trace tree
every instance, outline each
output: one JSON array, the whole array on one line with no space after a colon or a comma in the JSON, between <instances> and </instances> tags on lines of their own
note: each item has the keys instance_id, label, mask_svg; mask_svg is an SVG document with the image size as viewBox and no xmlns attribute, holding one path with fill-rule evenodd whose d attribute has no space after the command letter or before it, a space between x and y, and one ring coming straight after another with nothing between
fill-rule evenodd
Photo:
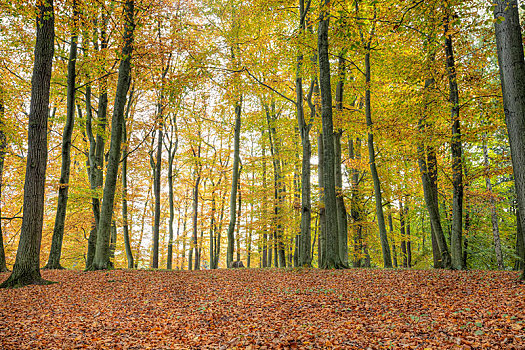
<instances>
[{"instance_id":1,"label":"tree","mask_svg":"<svg viewBox=\"0 0 525 350\"><path fill-rule=\"evenodd\" d=\"M66 119L62 139L62 157L61 174L59 182L59 190L56 215L51 248L48 261L44 268L49 269L63 269L60 263L64 231L64 227L66 215L69 189L72 135L74 126L75 110L76 78L77 45L78 37L78 10L76 0L73 0L72 7L73 28L72 29L71 40L67 71L67 96Z\"/></svg>"},{"instance_id":2,"label":"tree","mask_svg":"<svg viewBox=\"0 0 525 350\"><path fill-rule=\"evenodd\" d=\"M4 130L5 126L4 117L4 92L2 87L0 87L0 272L7 272L8 270L6 263L5 251L4 246L4 241L2 227L2 218L1 220L2 211L1 209L2 191L4 183L4 164L6 153L7 144L7 140L6 135Z\"/></svg>"},{"instance_id":3,"label":"tree","mask_svg":"<svg viewBox=\"0 0 525 350\"><path fill-rule=\"evenodd\" d=\"M29 115L28 136L28 147L26 173L24 188L24 213L19 243L13 271L6 281L1 284L0 288L17 287L33 284L47 284L51 283L42 278L40 274L40 250L42 235L44 208L44 196L47 161L47 130L49 110L50 84L54 51L54 11L53 0L37 2L36 37L34 56L34 64L31 85L31 99Z\"/></svg>"},{"instance_id":4,"label":"tree","mask_svg":"<svg viewBox=\"0 0 525 350\"><path fill-rule=\"evenodd\" d=\"M324 246L318 248L323 250L323 264L319 267L326 268L340 268L345 267L339 253L338 240L339 242L338 230L334 167L335 160L332 112L332 98L330 72L328 32L329 28L330 17L329 12L330 4L330 0L325 0L321 2L321 12L318 33L319 80L321 94L322 118L322 137L324 152L321 161L324 167L323 186L323 199L325 210L325 227L326 229Z\"/></svg>"},{"instance_id":5,"label":"tree","mask_svg":"<svg viewBox=\"0 0 525 350\"><path fill-rule=\"evenodd\" d=\"M130 85L131 71L131 61L133 49L134 23L134 0L127 0L124 5L124 44L122 50L122 59L119 68L118 80L112 121L111 138L106 177L104 187L103 198L97 235L95 255L91 269L96 270L109 269L109 251L110 231L118 170L120 159L122 134L122 130L127 93Z\"/></svg>"},{"instance_id":6,"label":"tree","mask_svg":"<svg viewBox=\"0 0 525 350\"><path fill-rule=\"evenodd\" d=\"M495 0L494 5L494 20L498 59L505 117L509 139L515 184L517 202L520 213L525 213L525 140L523 136L525 132L525 63L517 0ZM525 228L525 215L520 215L521 226ZM525 267L519 279L525 280Z\"/></svg>"}]
</instances>

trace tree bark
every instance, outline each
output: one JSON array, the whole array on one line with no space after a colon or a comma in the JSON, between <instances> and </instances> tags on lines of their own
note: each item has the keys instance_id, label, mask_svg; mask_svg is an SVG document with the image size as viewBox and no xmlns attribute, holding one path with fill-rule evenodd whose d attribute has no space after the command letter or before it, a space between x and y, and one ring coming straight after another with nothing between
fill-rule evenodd
<instances>
[{"instance_id":1,"label":"tree bark","mask_svg":"<svg viewBox=\"0 0 525 350\"><path fill-rule=\"evenodd\" d=\"M227 235L227 267L230 267L233 261L234 247L235 239L234 235L235 229L237 211L236 210L237 192L239 177L240 149L241 116L242 106L242 95L235 106L235 116L234 139L233 170L232 168L232 182L230 198L230 218Z\"/></svg>"},{"instance_id":2,"label":"tree bark","mask_svg":"<svg viewBox=\"0 0 525 350\"><path fill-rule=\"evenodd\" d=\"M163 132L163 127L162 102L159 103L158 134L156 156L154 164L154 196L155 200L154 219L153 233L152 262L152 268L159 268L159 247L160 225L160 220L161 210L160 206L161 194L161 178L162 156Z\"/></svg>"},{"instance_id":3,"label":"tree bark","mask_svg":"<svg viewBox=\"0 0 525 350\"><path fill-rule=\"evenodd\" d=\"M2 87L0 87L0 272L6 272L8 271L5 254L4 245L1 214L2 212L2 199L3 185L4 163L6 154L7 144L7 140L5 132L4 133L5 123L4 91Z\"/></svg>"},{"instance_id":4,"label":"tree bark","mask_svg":"<svg viewBox=\"0 0 525 350\"><path fill-rule=\"evenodd\" d=\"M36 40L34 54L34 64L32 78L31 97L28 130L28 143L27 162L24 187L24 201L23 206L24 210L20 238L13 271L6 281L1 284L0 288L13 287L19 287L31 284L48 284L49 282L42 279L40 272L40 251L42 235L44 208L45 180L47 161L47 132L49 108L50 84L54 51L54 13L53 0L37 3L36 30Z\"/></svg>"},{"instance_id":5,"label":"tree bark","mask_svg":"<svg viewBox=\"0 0 525 350\"><path fill-rule=\"evenodd\" d=\"M525 140L523 136L525 132L525 64L522 39L517 0L496 0L494 10L496 40L502 90L504 110L509 139L518 207L521 213L525 213ZM520 215L521 226L525 228L525 215ZM525 266L519 279L525 280Z\"/></svg>"},{"instance_id":6,"label":"tree bark","mask_svg":"<svg viewBox=\"0 0 525 350\"><path fill-rule=\"evenodd\" d=\"M365 114L368 131L368 143L369 163L374 186L374 190L377 222L378 222L379 233L383 258L383 264L385 268L392 268L392 263L389 244L385 224L382 202L381 184L377 170L375 157L374 142L373 125L371 113L371 96L370 85L371 77L370 54L370 43L368 43L365 55L365 78L366 82L365 99Z\"/></svg>"},{"instance_id":7,"label":"tree bark","mask_svg":"<svg viewBox=\"0 0 525 350\"><path fill-rule=\"evenodd\" d=\"M130 94L127 108L126 113L126 117L123 121L123 134L122 139L123 147L122 154L123 152L122 167L122 210L123 230L124 242L126 254L128 265L128 269L132 269L134 266L134 261L131 247L130 232L130 227L128 217L128 210L127 191L128 187L127 180L127 172L128 150L128 142L126 122L129 116L133 98L134 89L132 89Z\"/></svg>"},{"instance_id":8,"label":"tree bark","mask_svg":"<svg viewBox=\"0 0 525 350\"><path fill-rule=\"evenodd\" d=\"M444 21L445 41L446 67L448 75L449 85L449 101L451 105L452 135L451 142L452 164L452 177L453 193L452 216L451 245L451 252L452 266L456 269L464 269L462 248L463 208L463 200L464 192L463 188L462 163L462 146L460 126L460 115L459 96L456 71L453 48L452 36L449 30L449 23L450 17L447 12ZM448 8L444 11L451 11Z\"/></svg>"},{"instance_id":9,"label":"tree bark","mask_svg":"<svg viewBox=\"0 0 525 350\"><path fill-rule=\"evenodd\" d=\"M45 269L63 269L60 263L68 198L70 172L72 135L74 126L75 111L76 77L76 71L78 31L77 24L78 13L76 0L73 0L72 7L73 26L70 41L71 41L70 48L67 71L67 96L66 119L62 137L61 164L61 175L59 181L59 188L55 221L51 247L48 260Z\"/></svg>"},{"instance_id":10,"label":"tree bark","mask_svg":"<svg viewBox=\"0 0 525 350\"><path fill-rule=\"evenodd\" d=\"M124 44L122 51L122 59L119 67L119 71L112 123L111 137L109 155L100 216L99 226L97 232L97 240L95 254L91 269L96 270L108 269L109 265L109 251L110 227L113 215L113 208L117 177L120 160L122 133L122 129L127 93L130 85L131 71L131 61L133 49L134 15L134 0L126 0L124 12L125 21Z\"/></svg>"},{"instance_id":11,"label":"tree bark","mask_svg":"<svg viewBox=\"0 0 525 350\"><path fill-rule=\"evenodd\" d=\"M352 224L355 229L353 237L354 237L354 249L353 266L357 268L362 266L362 260L361 256L363 249L363 238L362 236L363 226L361 221L363 216L362 211L361 198L359 186L360 181L359 170L354 166L350 169L351 177L351 198L350 215L352 219ZM349 158L355 162L361 162L361 140L357 137L354 147L354 141L349 138Z\"/></svg>"},{"instance_id":12,"label":"tree bark","mask_svg":"<svg viewBox=\"0 0 525 350\"><path fill-rule=\"evenodd\" d=\"M333 134L332 99L329 54L329 43L328 39L329 23L330 19L329 10L330 0L322 0L321 7L320 21L318 29L318 42L319 74L322 112L321 112L324 153L323 158L319 161L323 163L324 169L323 183L324 187L325 222L326 228L325 235L326 239L324 247L323 258L323 264L319 267L327 269L345 267L344 263L341 259L339 249L339 239L337 215L336 192L335 188L336 184L334 171L335 163L334 138Z\"/></svg>"}]
</instances>

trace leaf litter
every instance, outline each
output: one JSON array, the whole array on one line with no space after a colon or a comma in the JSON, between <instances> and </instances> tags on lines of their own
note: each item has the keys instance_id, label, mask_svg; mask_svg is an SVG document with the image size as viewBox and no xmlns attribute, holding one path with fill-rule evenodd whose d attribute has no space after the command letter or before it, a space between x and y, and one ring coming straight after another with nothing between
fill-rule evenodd
<instances>
[{"instance_id":1,"label":"leaf litter","mask_svg":"<svg viewBox=\"0 0 525 350\"><path fill-rule=\"evenodd\" d=\"M268 269L237 269L233 270L176 271L122 270L89 272L69 271L42 271L43 277L60 283L47 286L30 286L20 289L0 290L0 349L310 349L328 348L341 349L372 349L395 348L418 349L465 349L486 348L525 349L525 285L516 282L517 274L512 272L418 270L389 270L367 269L360 270ZM6 279L8 274L0 274L0 279Z\"/></svg>"}]
</instances>

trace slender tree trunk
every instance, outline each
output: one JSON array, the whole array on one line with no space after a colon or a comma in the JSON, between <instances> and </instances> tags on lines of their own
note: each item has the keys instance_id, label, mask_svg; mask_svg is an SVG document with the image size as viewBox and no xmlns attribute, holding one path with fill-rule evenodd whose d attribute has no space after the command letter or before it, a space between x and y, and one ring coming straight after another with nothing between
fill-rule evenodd
<instances>
[{"instance_id":1,"label":"slender tree trunk","mask_svg":"<svg viewBox=\"0 0 525 350\"><path fill-rule=\"evenodd\" d=\"M267 197L264 193L262 200L262 213L261 218L263 222L263 226L262 229L263 233L262 238L262 268L268 267L269 263L272 260L267 258L270 250L268 248L267 221L266 223L267 215ZM266 155L266 147L264 133L264 128L261 133L262 146L262 181L263 189L267 189L267 183L266 178L267 174Z\"/></svg>"},{"instance_id":2,"label":"slender tree trunk","mask_svg":"<svg viewBox=\"0 0 525 350\"><path fill-rule=\"evenodd\" d=\"M396 247L396 243L394 237L394 231L392 213L390 207L388 217L389 228L389 232L392 238L392 252L393 264L394 268L398 268L397 252Z\"/></svg>"},{"instance_id":3,"label":"slender tree trunk","mask_svg":"<svg viewBox=\"0 0 525 350\"><path fill-rule=\"evenodd\" d=\"M347 213L344 201L342 171L341 167L342 163L341 138L344 131L340 128L339 131L334 133L334 147L335 163L334 171L336 191L337 220L338 224L339 246L339 251L340 257L344 265L348 267L348 230ZM338 74L338 80L336 90L336 111L342 116L343 110L344 85L346 73L345 49L338 56L339 71Z\"/></svg>"},{"instance_id":4,"label":"slender tree trunk","mask_svg":"<svg viewBox=\"0 0 525 350\"><path fill-rule=\"evenodd\" d=\"M361 221L362 216L361 199L359 187L359 170L353 166L350 170L351 176L351 202L350 213L353 223L353 227L355 227L354 236L354 258L353 266L357 268L361 267L362 260L361 256L363 249L363 242L362 231L363 229ZM353 139L349 139L349 158L355 162L361 162L361 140L357 137L355 147Z\"/></svg>"},{"instance_id":5,"label":"slender tree trunk","mask_svg":"<svg viewBox=\"0 0 525 350\"><path fill-rule=\"evenodd\" d=\"M1 214L2 216L2 201L3 183L4 164L6 153L7 144L7 140L6 135L4 131L5 125L4 92L2 87L0 87L0 272L6 272L8 271L5 254L4 245Z\"/></svg>"},{"instance_id":6,"label":"slender tree trunk","mask_svg":"<svg viewBox=\"0 0 525 350\"><path fill-rule=\"evenodd\" d=\"M124 12L125 20L124 45L122 51L122 60L120 64L118 78L112 123L111 138L107 169L99 225L97 233L97 241L95 255L93 262L92 269L96 270L107 269L109 261L109 249L110 229L113 213L113 207L119 163L120 163L120 157L123 119L127 93L130 85L131 71L131 58L133 49L134 15L134 0L126 0Z\"/></svg>"},{"instance_id":7,"label":"slender tree trunk","mask_svg":"<svg viewBox=\"0 0 525 350\"><path fill-rule=\"evenodd\" d=\"M100 218L100 200L104 177L103 179L105 141L105 131L107 120L107 112L108 102L107 83L108 79L106 75L99 79L99 94L97 114L97 125L98 123L96 138L93 135L91 128L91 89L89 84L86 89L86 114L89 122L86 126L90 141L89 161L90 177L90 186L93 193L92 200L92 207L95 223L89 235L86 263L86 270L90 270L94 259ZM101 52L105 54L108 44L108 37L106 33L107 15L103 14L102 26L100 35L101 45ZM98 49L98 43L95 39L95 48Z\"/></svg>"},{"instance_id":8,"label":"slender tree trunk","mask_svg":"<svg viewBox=\"0 0 525 350\"><path fill-rule=\"evenodd\" d=\"M376 210L376 216L377 218L383 258L383 264L385 268L392 268L392 263L389 244L385 225L382 201L382 197L380 181L376 165L374 145L373 123L371 113L371 96L370 85L371 77L370 54L370 44L368 44L367 51L365 55L365 77L366 81L365 100L365 113L368 130L368 148L370 169L374 185L374 189Z\"/></svg>"},{"instance_id":9,"label":"slender tree trunk","mask_svg":"<svg viewBox=\"0 0 525 350\"><path fill-rule=\"evenodd\" d=\"M447 14L444 21L445 41L446 65L449 81L449 100L451 104L452 134L451 146L452 156L452 174L453 194L452 217L451 244L451 252L452 266L456 269L464 269L463 263L462 242L463 195L462 162L462 148L459 111L459 96L456 71L454 58L452 37L449 30L449 24L450 16ZM451 11L447 8L446 11Z\"/></svg>"},{"instance_id":10,"label":"slender tree trunk","mask_svg":"<svg viewBox=\"0 0 525 350\"><path fill-rule=\"evenodd\" d=\"M128 210L127 191L128 187L127 180L127 172L128 150L128 142L126 122L129 116L132 102L134 89L132 89L130 94L127 108L126 113L126 117L123 121L123 137L122 135L123 148L122 171L122 210L123 230L124 242L126 253L127 260L128 264L128 269L132 269L134 267L133 252L132 254L130 235L130 227L128 217Z\"/></svg>"},{"instance_id":11,"label":"slender tree trunk","mask_svg":"<svg viewBox=\"0 0 525 350\"><path fill-rule=\"evenodd\" d=\"M61 174L59 182L59 188L55 221L51 247L48 260L45 269L63 269L60 263L67 207L70 172L72 133L73 133L75 113L76 73L77 43L78 39L77 29L77 23L78 13L76 0L73 0L72 8L73 12L73 26L72 30L67 72L67 97L66 120L62 137L61 166Z\"/></svg>"},{"instance_id":12,"label":"slender tree trunk","mask_svg":"<svg viewBox=\"0 0 525 350\"><path fill-rule=\"evenodd\" d=\"M516 209L516 220L517 224L516 231L516 254L517 258L515 263L514 270L520 270L525 268L525 241L523 232L523 228L521 222L521 215L519 209Z\"/></svg>"},{"instance_id":13,"label":"slender tree trunk","mask_svg":"<svg viewBox=\"0 0 525 350\"><path fill-rule=\"evenodd\" d=\"M115 267L115 261L114 263L115 254L117 239L117 229L115 220L113 220L111 226L111 233L109 251L109 258L110 262L109 263L112 269Z\"/></svg>"},{"instance_id":14,"label":"slender tree trunk","mask_svg":"<svg viewBox=\"0 0 525 350\"><path fill-rule=\"evenodd\" d=\"M411 227L409 215L409 208L408 204L406 204L405 209L405 217L406 237L406 241L407 261L407 268L411 268L412 266L412 253L411 232Z\"/></svg>"},{"instance_id":15,"label":"slender tree trunk","mask_svg":"<svg viewBox=\"0 0 525 350\"><path fill-rule=\"evenodd\" d=\"M152 264L152 268L159 268L159 247L160 225L160 220L161 210L160 206L161 194L161 177L162 155L163 133L162 107L160 102L159 105L158 134L156 158L154 164L154 190L155 204L154 215L153 238Z\"/></svg>"},{"instance_id":16,"label":"slender tree trunk","mask_svg":"<svg viewBox=\"0 0 525 350\"><path fill-rule=\"evenodd\" d=\"M321 4L321 13L318 34L319 79L320 83L322 114L321 112L324 153L323 158L319 161L323 163L324 169L323 183L324 189L323 193L325 209L325 222L326 228L325 235L326 239L324 247L323 258L323 263L320 267L325 269L346 267L341 259L339 249L339 239L337 215L336 192L335 188L336 184L334 171L335 163L335 159L332 112L332 96L331 87L328 37L330 16L328 15L330 0L324 0Z\"/></svg>"},{"instance_id":17,"label":"slender tree trunk","mask_svg":"<svg viewBox=\"0 0 525 350\"><path fill-rule=\"evenodd\" d=\"M483 155L485 171L485 179L487 191L489 192L490 198L490 204L491 218L493 238L494 247L498 269L503 270L504 268L503 256L501 246L499 231L498 218L496 210L495 200L493 196L492 187L491 181L489 175L489 170L490 166L489 163L488 150L486 138L486 135L483 135Z\"/></svg>"},{"instance_id":18,"label":"slender tree trunk","mask_svg":"<svg viewBox=\"0 0 525 350\"><path fill-rule=\"evenodd\" d=\"M236 245L236 250L235 248L236 256L236 261L241 261L240 236L241 236L240 231L240 225L242 210L242 194L241 189L240 182L238 182L238 199L237 210L238 210L236 218L237 220L236 228L237 232L235 237ZM239 176L241 171L242 170L239 170Z\"/></svg>"},{"instance_id":19,"label":"slender tree trunk","mask_svg":"<svg viewBox=\"0 0 525 350\"><path fill-rule=\"evenodd\" d=\"M41 278L40 271L40 251L42 235L44 208L45 178L47 162L47 126L49 111L50 84L54 49L54 13L53 0L37 3L35 57L32 78L31 97L29 117L27 162L24 187L24 201L23 206L24 210L20 238L15 263L12 272L8 279L1 284L0 288L13 287L19 287L31 284L46 284L50 283Z\"/></svg>"},{"instance_id":20,"label":"slender tree trunk","mask_svg":"<svg viewBox=\"0 0 525 350\"><path fill-rule=\"evenodd\" d=\"M318 166L318 173L319 195L319 224L318 247L318 268L324 265L326 234L326 216L325 218L326 209L324 203L324 167L323 162L319 161ZM321 160L324 158L324 150L323 139L322 134L318 134L318 159Z\"/></svg>"},{"instance_id":21,"label":"slender tree trunk","mask_svg":"<svg viewBox=\"0 0 525 350\"><path fill-rule=\"evenodd\" d=\"M239 177L240 149L241 114L242 108L242 96L235 106L235 118L234 141L233 170L232 168L232 182L230 198L230 218L227 236L227 267L230 267L233 261L234 246L235 238L234 236L236 219L236 210L237 192Z\"/></svg>"},{"instance_id":22,"label":"slender tree trunk","mask_svg":"<svg viewBox=\"0 0 525 350\"><path fill-rule=\"evenodd\" d=\"M517 0L496 0L494 10L496 40L505 116L509 138L518 206L521 213L525 213L525 140L523 136L525 132L525 64L522 39ZM521 226L525 228L525 215L521 215ZM520 279L525 280L525 266Z\"/></svg>"}]
</instances>

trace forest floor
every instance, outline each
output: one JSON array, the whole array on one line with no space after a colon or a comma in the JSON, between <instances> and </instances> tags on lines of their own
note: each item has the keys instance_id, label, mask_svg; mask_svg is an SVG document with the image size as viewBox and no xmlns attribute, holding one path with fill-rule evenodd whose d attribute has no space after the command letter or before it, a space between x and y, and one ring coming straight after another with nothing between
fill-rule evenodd
<instances>
[{"instance_id":1,"label":"forest floor","mask_svg":"<svg viewBox=\"0 0 525 350\"><path fill-rule=\"evenodd\" d=\"M297 349L320 348L362 349L403 348L431 349L452 348L486 348L525 349L525 284L516 283L517 273L478 271L459 272L418 270L380 270L376 269L331 271L315 270L237 269L193 272L172 271L116 270L107 272L43 271L43 277L60 283L47 286L32 286L11 290L0 290L0 349L63 349L86 348L109 349ZM0 274L0 280L4 280L9 274Z\"/></svg>"}]
</instances>

